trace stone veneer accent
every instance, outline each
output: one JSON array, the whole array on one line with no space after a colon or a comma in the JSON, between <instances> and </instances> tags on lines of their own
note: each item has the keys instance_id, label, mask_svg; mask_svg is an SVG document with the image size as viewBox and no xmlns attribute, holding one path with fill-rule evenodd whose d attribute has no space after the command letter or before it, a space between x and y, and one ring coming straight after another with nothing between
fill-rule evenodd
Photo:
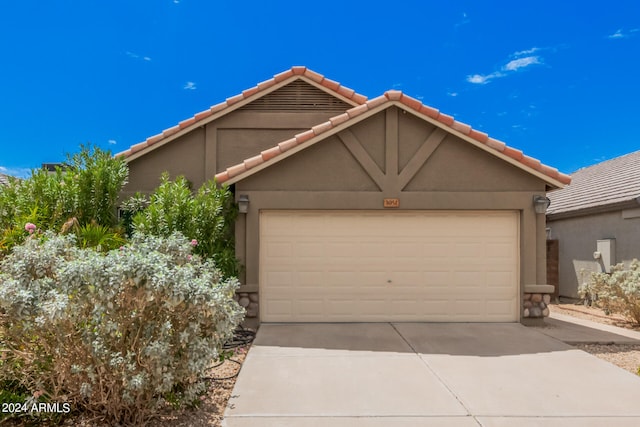
<instances>
[{"instance_id":1,"label":"stone veneer accent","mask_svg":"<svg viewBox=\"0 0 640 427\"><path fill-rule=\"evenodd\" d=\"M551 300L552 295L555 291L555 287L551 285L546 284L544 285L524 285L523 308L523 319L541 319L549 316L549 310L548 306Z\"/></svg>"},{"instance_id":2,"label":"stone veneer accent","mask_svg":"<svg viewBox=\"0 0 640 427\"><path fill-rule=\"evenodd\" d=\"M549 316L549 310L548 306L551 300L551 295L547 293L524 293L524 297L523 306L524 310L523 315L524 318L543 318Z\"/></svg>"},{"instance_id":3,"label":"stone veneer accent","mask_svg":"<svg viewBox=\"0 0 640 427\"><path fill-rule=\"evenodd\" d=\"M258 301L259 301L257 292L237 292L234 298L240 305L246 309L246 318L258 318Z\"/></svg>"}]
</instances>

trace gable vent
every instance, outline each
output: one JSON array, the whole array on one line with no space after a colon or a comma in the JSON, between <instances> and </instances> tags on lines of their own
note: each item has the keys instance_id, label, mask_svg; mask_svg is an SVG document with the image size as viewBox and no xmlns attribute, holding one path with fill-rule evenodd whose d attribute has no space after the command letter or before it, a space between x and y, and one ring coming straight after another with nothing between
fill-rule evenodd
<instances>
[{"instance_id":1,"label":"gable vent","mask_svg":"<svg viewBox=\"0 0 640 427\"><path fill-rule=\"evenodd\" d=\"M244 106L239 110L254 111L287 111L291 112L300 111L320 111L343 112L353 107L352 106L333 96L301 80L297 80Z\"/></svg>"}]
</instances>

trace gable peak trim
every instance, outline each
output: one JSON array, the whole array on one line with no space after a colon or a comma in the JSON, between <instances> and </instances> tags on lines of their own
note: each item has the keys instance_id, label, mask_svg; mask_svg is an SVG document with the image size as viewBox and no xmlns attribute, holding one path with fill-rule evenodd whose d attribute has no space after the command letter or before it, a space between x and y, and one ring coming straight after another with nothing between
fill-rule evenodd
<instances>
[{"instance_id":1,"label":"gable peak trim","mask_svg":"<svg viewBox=\"0 0 640 427\"><path fill-rule=\"evenodd\" d=\"M195 114L195 115L180 122L176 125L148 138L143 142L133 145L128 149L114 155L118 157L123 157L127 160L133 160L132 156L136 154L135 159L151 150L153 145L160 146L178 136L177 134L186 129L205 124L212 120L216 114L220 115L235 110L232 106L238 106L248 103L250 98L267 93L270 88L284 82L297 79L303 77L317 86L335 94L340 98L345 98L352 103L358 105L367 102L367 97L357 93L352 89L346 87L335 81L326 78L322 75L304 66L294 66L290 69L274 75L271 79L262 82L251 88L245 90L239 94L228 98L223 102L212 106L208 109Z\"/></svg>"},{"instance_id":2,"label":"gable peak trim","mask_svg":"<svg viewBox=\"0 0 640 427\"><path fill-rule=\"evenodd\" d=\"M373 113L395 105L406 110L422 115L426 119L450 132L485 148L487 152L500 153L496 155L531 173L556 186L561 187L570 183L571 177L560 172L556 169L543 164L537 159L524 155L522 151L508 146L503 142L490 137L486 133L473 129L470 125L456 120L451 116L442 113L436 109L425 105L419 100L406 95L399 90L389 90L382 95L350 109L343 113L315 126L311 129L297 135L292 140L288 140L268 150L262 152L262 162L244 162L226 169L215 176L216 181L220 184L225 183L233 178L232 182L236 182L248 175L264 168L264 162L274 163L278 161L278 157L304 143L310 145L318 141L328 133L335 133L352 123L367 117L361 117L366 113Z\"/></svg>"}]
</instances>

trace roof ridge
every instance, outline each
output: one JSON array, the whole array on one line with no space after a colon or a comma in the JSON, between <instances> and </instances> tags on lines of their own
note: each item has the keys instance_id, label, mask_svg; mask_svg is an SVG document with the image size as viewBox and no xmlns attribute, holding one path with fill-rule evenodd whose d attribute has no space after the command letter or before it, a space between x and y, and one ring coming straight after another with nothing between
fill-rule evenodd
<instances>
[{"instance_id":1,"label":"roof ridge","mask_svg":"<svg viewBox=\"0 0 640 427\"><path fill-rule=\"evenodd\" d=\"M223 183L236 176L256 167L289 150L362 114L379 106L392 102L397 102L417 112L437 121L451 129L485 145L492 150L500 153L518 162L527 167L564 184L568 184L572 181L570 176L560 172L556 169L541 163L538 159L524 155L522 151L508 146L503 142L490 137L485 133L474 129L465 123L457 121L451 116L441 113L438 109L425 105L419 100L406 95L402 91L394 90L388 90L382 95L369 100L338 115L270 148L251 158L247 159L240 163L229 167L225 170L215 175L217 183Z\"/></svg>"},{"instance_id":2,"label":"roof ridge","mask_svg":"<svg viewBox=\"0 0 640 427\"><path fill-rule=\"evenodd\" d=\"M243 91L239 94L228 98L224 101L212 106L208 109L200 112L191 117L180 122L176 125L148 138L144 141L131 146L125 150L114 155L117 157L122 156L126 158L175 134L182 130L226 109L240 101L242 101L290 78L299 76L304 77L358 104L362 104L367 101L367 97L355 92L353 89L343 86L338 82L331 80L320 74L304 66L294 66L289 69L275 75L271 78Z\"/></svg>"}]
</instances>

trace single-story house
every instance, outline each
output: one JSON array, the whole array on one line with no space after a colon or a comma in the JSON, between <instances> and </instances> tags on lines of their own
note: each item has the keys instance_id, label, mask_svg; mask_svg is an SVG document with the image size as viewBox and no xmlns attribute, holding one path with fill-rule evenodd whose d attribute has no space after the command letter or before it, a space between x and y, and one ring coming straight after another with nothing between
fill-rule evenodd
<instances>
[{"instance_id":1,"label":"single-story house","mask_svg":"<svg viewBox=\"0 0 640 427\"><path fill-rule=\"evenodd\" d=\"M546 316L550 290L546 283L545 195L548 190L561 188L570 182L570 177L398 91L389 91L371 100L305 67L293 67L122 152L130 168L130 178L124 195L154 190L163 171L187 177L196 187L211 178L231 188L242 211L236 223L236 252L245 269L239 291L240 303L248 308L248 316L267 322L450 321L457 322L514 322Z\"/></svg>"},{"instance_id":2,"label":"single-story house","mask_svg":"<svg viewBox=\"0 0 640 427\"><path fill-rule=\"evenodd\" d=\"M622 262L627 263L635 258L640 259L640 150L632 153L593 165L579 170L571 175L572 180L570 186L550 192L548 196L551 202L547 212L547 223L549 238L558 242L558 276L560 296L578 298L578 286L589 280L591 272L609 271L610 266Z\"/></svg>"}]
</instances>

